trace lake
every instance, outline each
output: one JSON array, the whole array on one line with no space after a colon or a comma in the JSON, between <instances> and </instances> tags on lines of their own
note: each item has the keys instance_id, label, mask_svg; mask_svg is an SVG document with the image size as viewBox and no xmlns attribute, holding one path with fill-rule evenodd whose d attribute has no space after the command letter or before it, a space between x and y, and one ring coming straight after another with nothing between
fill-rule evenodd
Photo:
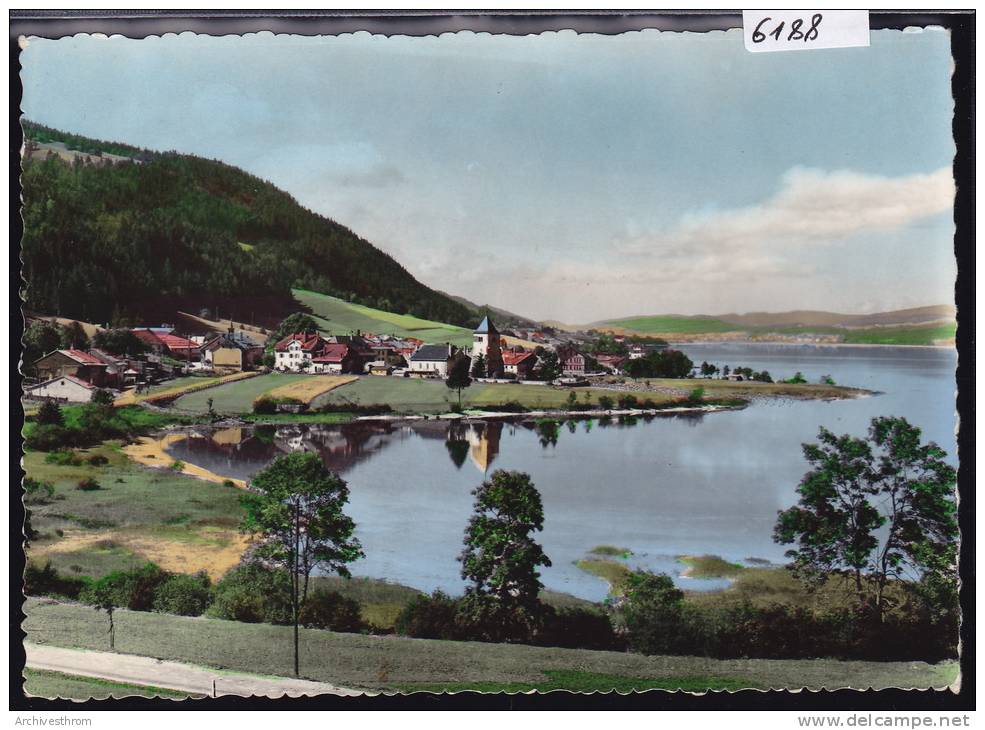
<instances>
[{"instance_id":1,"label":"lake","mask_svg":"<svg viewBox=\"0 0 985 730\"><path fill-rule=\"evenodd\" d=\"M923 429L924 437L940 444L956 465L955 351L941 348L840 347L735 343L680 346L695 361L768 370L777 379L801 371L811 383L828 374L839 384L879 391L877 396L841 401L758 400L745 410L701 415L666 415L624 423L596 419L566 422L554 433L531 422L362 422L336 425L272 426L199 432L169 449L175 457L228 476L249 478L278 454L298 449L318 452L329 467L340 472L351 486L350 507L367 557L352 565L353 574L385 579L429 591L439 588L454 594L463 591L457 559L473 504L470 491L495 468L527 471L543 496L546 526L539 537L553 565L541 573L546 588L600 601L608 593L606 583L579 570L574 564L596 545L612 545L633 551L627 564L671 573L679 585L691 589L718 589L721 581L682 578L676 555L714 553L734 562L783 561L784 547L771 542L775 514L796 502L796 485L806 469L800 443L813 440L822 425L836 432L864 435L872 416L901 415Z\"/></svg>"}]
</instances>

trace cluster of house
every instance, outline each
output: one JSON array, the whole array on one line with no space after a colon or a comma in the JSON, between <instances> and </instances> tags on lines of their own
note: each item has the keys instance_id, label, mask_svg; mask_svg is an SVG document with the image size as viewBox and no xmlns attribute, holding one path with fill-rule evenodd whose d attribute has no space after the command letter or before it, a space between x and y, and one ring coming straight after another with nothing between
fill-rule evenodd
<instances>
[{"instance_id":1,"label":"cluster of house","mask_svg":"<svg viewBox=\"0 0 985 730\"><path fill-rule=\"evenodd\" d=\"M25 390L26 397L73 402L88 402L97 389L141 388L190 370L230 372L260 368L266 348L242 331L231 328L225 333L185 337L175 334L174 327L137 327L130 332L144 343L147 352L138 356L120 356L94 347L86 351L67 349L50 352L25 368L31 383ZM446 379L455 359L469 358L471 371L481 357L486 377L493 379L529 380L538 366L538 354L521 346L510 346L487 316L474 331L471 348L459 348L452 344L427 344L419 339L370 334L328 335L300 332L285 337L273 346L273 367L276 371L305 373L395 375ZM574 344L566 343L555 348L562 377L579 378L588 374L588 359ZM645 344L631 344L626 355L598 354L593 357L605 372L619 373L627 360L644 357L654 346Z\"/></svg>"},{"instance_id":2,"label":"cluster of house","mask_svg":"<svg viewBox=\"0 0 985 730\"><path fill-rule=\"evenodd\" d=\"M265 349L243 333L231 331L216 335L185 338L174 333L174 327L136 327L129 331L145 345L146 352L135 356L114 354L94 346L88 350L68 349L56 350L25 366L25 373L30 383L25 389L25 397L70 402L88 402L97 389L123 390L130 387L141 388L173 377L183 371L194 369L233 372L258 367Z\"/></svg>"}]
</instances>

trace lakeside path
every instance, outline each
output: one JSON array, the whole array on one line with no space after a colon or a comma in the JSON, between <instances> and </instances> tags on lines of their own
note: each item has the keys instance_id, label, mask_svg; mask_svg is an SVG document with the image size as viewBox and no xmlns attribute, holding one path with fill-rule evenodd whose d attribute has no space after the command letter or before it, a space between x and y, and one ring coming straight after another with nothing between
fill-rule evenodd
<instances>
[{"instance_id":1,"label":"lakeside path","mask_svg":"<svg viewBox=\"0 0 985 730\"><path fill-rule=\"evenodd\" d=\"M216 670L172 661L163 661L150 657L39 645L25 641L26 667L143 686L175 690L197 695L214 696L231 695L247 697L262 696L269 698L311 696L326 694L341 696L359 696L362 692L325 683L299 679L261 676Z\"/></svg>"}]
</instances>

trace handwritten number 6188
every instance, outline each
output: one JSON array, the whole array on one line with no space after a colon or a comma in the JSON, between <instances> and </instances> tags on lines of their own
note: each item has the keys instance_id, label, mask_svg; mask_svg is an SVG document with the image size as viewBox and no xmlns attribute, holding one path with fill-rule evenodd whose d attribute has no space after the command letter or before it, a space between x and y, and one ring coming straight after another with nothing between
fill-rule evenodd
<instances>
[{"instance_id":1,"label":"handwritten number 6188","mask_svg":"<svg viewBox=\"0 0 985 730\"><path fill-rule=\"evenodd\" d=\"M817 39L819 34L819 27L822 20L822 14L817 13L812 16L810 26L805 32L801 30L804 24L804 20L799 18L794 20L790 23L790 28L785 40L789 42L798 41L809 42ZM752 35L752 43L760 43L766 40L767 36L772 36L776 41L780 41L783 33L785 22L781 21L773 30L763 33L763 27L772 19L768 15L758 23Z\"/></svg>"}]
</instances>

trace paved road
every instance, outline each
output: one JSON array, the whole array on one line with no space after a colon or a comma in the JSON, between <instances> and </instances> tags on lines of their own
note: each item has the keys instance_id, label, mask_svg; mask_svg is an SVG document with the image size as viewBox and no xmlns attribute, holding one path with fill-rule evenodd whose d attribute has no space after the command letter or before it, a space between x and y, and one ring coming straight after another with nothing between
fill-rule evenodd
<instances>
[{"instance_id":1,"label":"paved road","mask_svg":"<svg viewBox=\"0 0 985 730\"><path fill-rule=\"evenodd\" d=\"M287 678L274 678L228 672L141 656L39 645L25 642L28 667L74 675L99 678L122 683L151 686L210 696L215 695L259 696L273 697L329 694L345 696L353 696L363 694L357 691L317 682Z\"/></svg>"}]
</instances>

